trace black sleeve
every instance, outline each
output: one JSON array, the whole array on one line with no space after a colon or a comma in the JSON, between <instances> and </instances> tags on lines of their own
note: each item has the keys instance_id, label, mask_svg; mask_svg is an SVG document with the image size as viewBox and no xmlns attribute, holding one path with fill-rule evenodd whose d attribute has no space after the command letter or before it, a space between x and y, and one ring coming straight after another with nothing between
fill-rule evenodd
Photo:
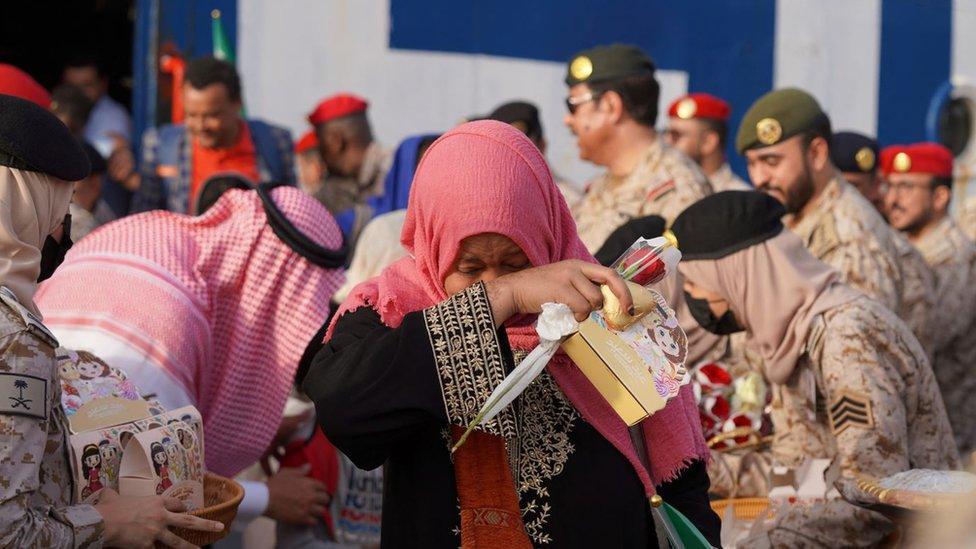
<instances>
[{"instance_id":1,"label":"black sleeve","mask_svg":"<svg viewBox=\"0 0 976 549\"><path fill-rule=\"evenodd\" d=\"M713 547L721 547L721 520L712 509L707 495L710 485L705 463L701 461L695 461L672 481L666 482L657 487L658 494L669 504L686 516L699 530Z\"/></svg>"},{"instance_id":2,"label":"black sleeve","mask_svg":"<svg viewBox=\"0 0 976 549\"><path fill-rule=\"evenodd\" d=\"M318 420L328 438L359 467L370 469L383 464L395 446L429 425L467 424L506 374L506 355L510 354L504 332L495 328L484 287L478 284L429 309L407 314L398 328L388 328L373 309L364 307L343 316L338 322L332 337L315 355L303 384L303 390L315 403ZM486 431L502 434L515 427L503 412L485 427Z\"/></svg>"}]
</instances>

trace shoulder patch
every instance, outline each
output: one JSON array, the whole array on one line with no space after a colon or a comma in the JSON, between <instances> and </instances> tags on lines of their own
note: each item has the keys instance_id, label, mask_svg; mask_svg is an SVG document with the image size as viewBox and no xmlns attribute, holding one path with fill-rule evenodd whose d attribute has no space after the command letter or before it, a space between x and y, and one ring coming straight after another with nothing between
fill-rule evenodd
<instances>
[{"instance_id":1,"label":"shoulder patch","mask_svg":"<svg viewBox=\"0 0 976 549\"><path fill-rule=\"evenodd\" d=\"M0 286L0 301L6 305L21 317L28 331L52 347L56 348L60 345L52 332L42 323L38 317L21 304L11 290L4 286Z\"/></svg>"},{"instance_id":2,"label":"shoulder patch","mask_svg":"<svg viewBox=\"0 0 976 549\"><path fill-rule=\"evenodd\" d=\"M649 191L646 196L647 202L653 202L657 200L675 189L675 183L673 179L671 179L657 186Z\"/></svg>"},{"instance_id":3,"label":"shoulder patch","mask_svg":"<svg viewBox=\"0 0 976 549\"><path fill-rule=\"evenodd\" d=\"M837 436L850 427L856 427L870 430L874 425L872 403L866 394L845 390L837 394L831 402L829 408L829 414L832 433Z\"/></svg>"},{"instance_id":4,"label":"shoulder patch","mask_svg":"<svg viewBox=\"0 0 976 549\"><path fill-rule=\"evenodd\" d=\"M48 400L48 381L42 378L29 375L9 373L0 373L0 414L10 414L27 416L47 420Z\"/></svg>"}]
</instances>

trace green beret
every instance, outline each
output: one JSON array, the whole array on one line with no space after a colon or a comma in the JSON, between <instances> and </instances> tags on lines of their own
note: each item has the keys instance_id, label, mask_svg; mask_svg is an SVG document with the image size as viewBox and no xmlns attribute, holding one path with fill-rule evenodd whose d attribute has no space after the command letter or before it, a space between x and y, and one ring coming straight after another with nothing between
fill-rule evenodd
<instances>
[{"instance_id":1,"label":"green beret","mask_svg":"<svg viewBox=\"0 0 976 549\"><path fill-rule=\"evenodd\" d=\"M582 83L598 82L618 79L638 75L654 75L655 66L652 60L639 48L632 45L616 44L605 46L599 46L579 52L570 60L565 81L567 85L571 86Z\"/></svg>"},{"instance_id":2,"label":"green beret","mask_svg":"<svg viewBox=\"0 0 976 549\"><path fill-rule=\"evenodd\" d=\"M735 144L738 152L742 154L749 149L774 145L825 122L829 124L829 120L814 97L802 90L795 88L786 88L769 92L757 100L745 114L740 124Z\"/></svg>"}]
</instances>

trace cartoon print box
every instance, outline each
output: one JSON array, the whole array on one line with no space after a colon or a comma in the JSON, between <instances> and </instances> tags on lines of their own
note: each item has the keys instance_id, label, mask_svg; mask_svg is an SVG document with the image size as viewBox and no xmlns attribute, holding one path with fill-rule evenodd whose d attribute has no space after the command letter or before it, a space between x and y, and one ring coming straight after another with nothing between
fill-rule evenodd
<instances>
[{"instance_id":1,"label":"cartoon print box","mask_svg":"<svg viewBox=\"0 0 976 549\"><path fill-rule=\"evenodd\" d=\"M193 453L188 462L193 466L184 468L202 482L203 472L201 467L203 452L202 422L198 411L191 405L173 411L118 425L109 426L79 434L71 435L70 442L77 497L80 501L93 502L102 488L110 488L121 493L120 476L124 455L128 453L132 441L138 434L167 427L174 431L170 442L178 442L181 449L171 449L164 445L170 452Z\"/></svg>"},{"instance_id":2,"label":"cartoon print box","mask_svg":"<svg viewBox=\"0 0 976 549\"><path fill-rule=\"evenodd\" d=\"M579 331L564 342L562 348L626 423L632 426L664 407L668 399L674 397L689 378L683 365L687 352L687 339L672 310L658 292L649 289L655 303L651 311L637 322L620 331L609 328L601 311L592 312L590 317L579 325Z\"/></svg>"},{"instance_id":3,"label":"cartoon print box","mask_svg":"<svg viewBox=\"0 0 976 549\"><path fill-rule=\"evenodd\" d=\"M202 508L204 503L203 480L203 459L197 437L192 428L180 420L163 426L136 434L126 447L120 466L119 479L119 493L128 496L160 495L174 497L184 502L187 512Z\"/></svg>"}]
</instances>

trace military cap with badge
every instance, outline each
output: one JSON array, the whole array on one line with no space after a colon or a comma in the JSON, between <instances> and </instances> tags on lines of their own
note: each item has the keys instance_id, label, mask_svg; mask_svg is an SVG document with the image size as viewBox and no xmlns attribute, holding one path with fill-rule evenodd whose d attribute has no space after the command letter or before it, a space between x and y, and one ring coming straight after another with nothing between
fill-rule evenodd
<instances>
[{"instance_id":1,"label":"military cap with badge","mask_svg":"<svg viewBox=\"0 0 976 549\"><path fill-rule=\"evenodd\" d=\"M767 93L756 101L743 116L735 142L736 150L743 155L747 150L775 145L815 127L825 127L829 132L830 120L814 97L802 90L795 88L784 88Z\"/></svg>"},{"instance_id":2,"label":"military cap with badge","mask_svg":"<svg viewBox=\"0 0 976 549\"><path fill-rule=\"evenodd\" d=\"M569 87L580 84L593 84L618 80L634 76L647 75L654 75L655 65L651 58L637 46L622 44L611 44L586 49L573 56L569 63L565 82ZM573 114L579 105L597 98L592 94L585 94L575 98L568 98L566 102L568 111Z\"/></svg>"},{"instance_id":3,"label":"military cap with badge","mask_svg":"<svg viewBox=\"0 0 976 549\"><path fill-rule=\"evenodd\" d=\"M855 132L846 131L834 133L832 137L830 151L833 164L842 172L853 172L870 173L875 171L878 167L879 146L877 141L865 135Z\"/></svg>"}]
</instances>

